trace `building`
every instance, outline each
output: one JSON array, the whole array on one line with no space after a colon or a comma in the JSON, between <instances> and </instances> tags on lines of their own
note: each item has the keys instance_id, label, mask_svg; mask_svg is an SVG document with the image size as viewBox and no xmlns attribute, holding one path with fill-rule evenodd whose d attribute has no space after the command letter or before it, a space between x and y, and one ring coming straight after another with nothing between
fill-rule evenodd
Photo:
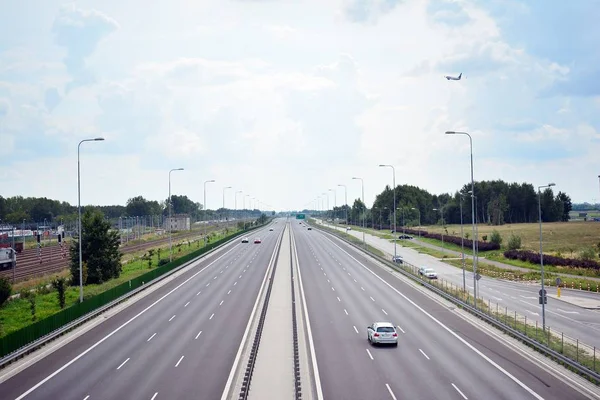
<instances>
[{"instance_id":1,"label":"building","mask_svg":"<svg viewBox=\"0 0 600 400\"><path fill-rule=\"evenodd\" d=\"M169 217L165 218L165 228L168 232L170 228L171 231L179 231L190 230L191 228L190 216L187 214L176 214Z\"/></svg>"}]
</instances>

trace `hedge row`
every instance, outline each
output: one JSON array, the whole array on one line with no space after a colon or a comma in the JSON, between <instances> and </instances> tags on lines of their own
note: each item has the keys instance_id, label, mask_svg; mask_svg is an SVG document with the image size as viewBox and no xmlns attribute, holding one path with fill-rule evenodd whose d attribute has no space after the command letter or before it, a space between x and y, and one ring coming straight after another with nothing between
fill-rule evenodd
<instances>
[{"instance_id":1,"label":"hedge row","mask_svg":"<svg viewBox=\"0 0 600 400\"><path fill-rule=\"evenodd\" d=\"M544 263L549 265L558 266L563 266L580 268L600 270L600 263L593 260L588 260L568 258L546 255L544 255ZM540 264L541 258L539 253L527 250L509 250L504 252L504 256L509 259L516 259L534 264Z\"/></svg>"},{"instance_id":2,"label":"hedge row","mask_svg":"<svg viewBox=\"0 0 600 400\"><path fill-rule=\"evenodd\" d=\"M440 240L442 240L442 235L437 233L430 233L426 231L422 231L411 229L405 229L405 232L414 235L419 235L422 237ZM489 242L477 241L478 250L483 252L488 251L497 250L501 249L499 244ZM456 245L461 246L461 237L454 236L448 235L443 235L444 242L452 243ZM472 247L473 241L465 238L464 241L464 246L468 248Z\"/></svg>"}]
</instances>

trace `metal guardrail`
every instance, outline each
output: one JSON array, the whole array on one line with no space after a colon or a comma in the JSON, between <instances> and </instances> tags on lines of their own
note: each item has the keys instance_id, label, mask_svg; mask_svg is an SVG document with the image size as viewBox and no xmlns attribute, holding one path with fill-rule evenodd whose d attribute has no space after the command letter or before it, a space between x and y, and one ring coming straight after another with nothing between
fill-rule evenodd
<instances>
[{"instance_id":1,"label":"metal guardrail","mask_svg":"<svg viewBox=\"0 0 600 400\"><path fill-rule=\"evenodd\" d=\"M405 276L417 282L438 295L464 309L474 315L513 337L525 343L539 352L565 365L581 374L589 379L595 380L596 384L600 383L600 374L578 362L529 337L511 326L496 319L468 303L452 295L401 267L355 244L351 241L338 234L328 231L333 228L323 227L316 225L314 227L327 234L334 236L348 244L354 248L365 253ZM414 268L418 268L410 263L405 262L402 264Z\"/></svg>"},{"instance_id":2,"label":"metal guardrail","mask_svg":"<svg viewBox=\"0 0 600 400\"><path fill-rule=\"evenodd\" d=\"M205 257L230 244L240 236L253 230L266 226L266 225L254 227L246 231L237 233L229 240L213 248L193 259L159 276L140 287L132 290L102 306L70 322L46 335L39 338L0 359L0 370L16 360L28 354L69 331L81 325L131 297L177 272L195 262L200 258Z\"/></svg>"}]
</instances>

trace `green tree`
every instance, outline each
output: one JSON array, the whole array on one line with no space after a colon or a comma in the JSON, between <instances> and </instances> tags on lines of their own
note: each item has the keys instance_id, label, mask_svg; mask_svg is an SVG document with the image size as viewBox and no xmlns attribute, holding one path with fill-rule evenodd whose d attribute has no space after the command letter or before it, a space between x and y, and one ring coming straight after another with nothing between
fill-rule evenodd
<instances>
[{"instance_id":1,"label":"green tree","mask_svg":"<svg viewBox=\"0 0 600 400\"><path fill-rule=\"evenodd\" d=\"M61 309L64 309L66 302L66 280L63 276L52 281L52 286L57 290L57 294L59 303Z\"/></svg>"},{"instance_id":2,"label":"green tree","mask_svg":"<svg viewBox=\"0 0 600 400\"><path fill-rule=\"evenodd\" d=\"M8 278L4 276L0 276L0 307L8 300L11 295L12 291L12 287L10 282Z\"/></svg>"},{"instance_id":3,"label":"green tree","mask_svg":"<svg viewBox=\"0 0 600 400\"><path fill-rule=\"evenodd\" d=\"M501 235L498 231L494 230L491 235L490 238L490 242L501 246L503 239Z\"/></svg>"},{"instance_id":4,"label":"green tree","mask_svg":"<svg viewBox=\"0 0 600 400\"><path fill-rule=\"evenodd\" d=\"M137 196L127 200L126 210L127 216L134 216L151 215L151 206L150 202L146 200L143 196Z\"/></svg>"},{"instance_id":5,"label":"green tree","mask_svg":"<svg viewBox=\"0 0 600 400\"><path fill-rule=\"evenodd\" d=\"M559 191L556 198L558 203L559 202L563 205L562 210L561 221L565 222L569 221L570 217L570 212L572 209L572 203L571 199L566 193L562 192Z\"/></svg>"},{"instance_id":6,"label":"green tree","mask_svg":"<svg viewBox=\"0 0 600 400\"><path fill-rule=\"evenodd\" d=\"M92 210L87 210L82 218L82 258L87 268L87 274L84 284L90 284L101 283L119 276L122 270L121 257L119 250L120 239L117 231L111 230L111 223L105 220L101 212ZM72 277L71 284L76 285L79 283L79 244L78 240L73 240L71 247L71 273Z\"/></svg>"},{"instance_id":7,"label":"green tree","mask_svg":"<svg viewBox=\"0 0 600 400\"><path fill-rule=\"evenodd\" d=\"M507 246L509 250L517 250L521 248L522 240L521 241L521 236L515 234L511 234L509 237L508 241Z\"/></svg>"}]
</instances>

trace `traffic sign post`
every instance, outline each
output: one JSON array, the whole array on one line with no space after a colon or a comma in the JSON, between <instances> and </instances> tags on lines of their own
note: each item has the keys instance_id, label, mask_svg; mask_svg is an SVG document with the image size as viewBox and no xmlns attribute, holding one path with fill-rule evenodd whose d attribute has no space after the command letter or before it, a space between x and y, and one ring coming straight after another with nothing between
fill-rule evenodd
<instances>
[{"instance_id":1,"label":"traffic sign post","mask_svg":"<svg viewBox=\"0 0 600 400\"><path fill-rule=\"evenodd\" d=\"M547 304L547 292L545 289L541 289L540 291L539 289L539 304Z\"/></svg>"}]
</instances>

